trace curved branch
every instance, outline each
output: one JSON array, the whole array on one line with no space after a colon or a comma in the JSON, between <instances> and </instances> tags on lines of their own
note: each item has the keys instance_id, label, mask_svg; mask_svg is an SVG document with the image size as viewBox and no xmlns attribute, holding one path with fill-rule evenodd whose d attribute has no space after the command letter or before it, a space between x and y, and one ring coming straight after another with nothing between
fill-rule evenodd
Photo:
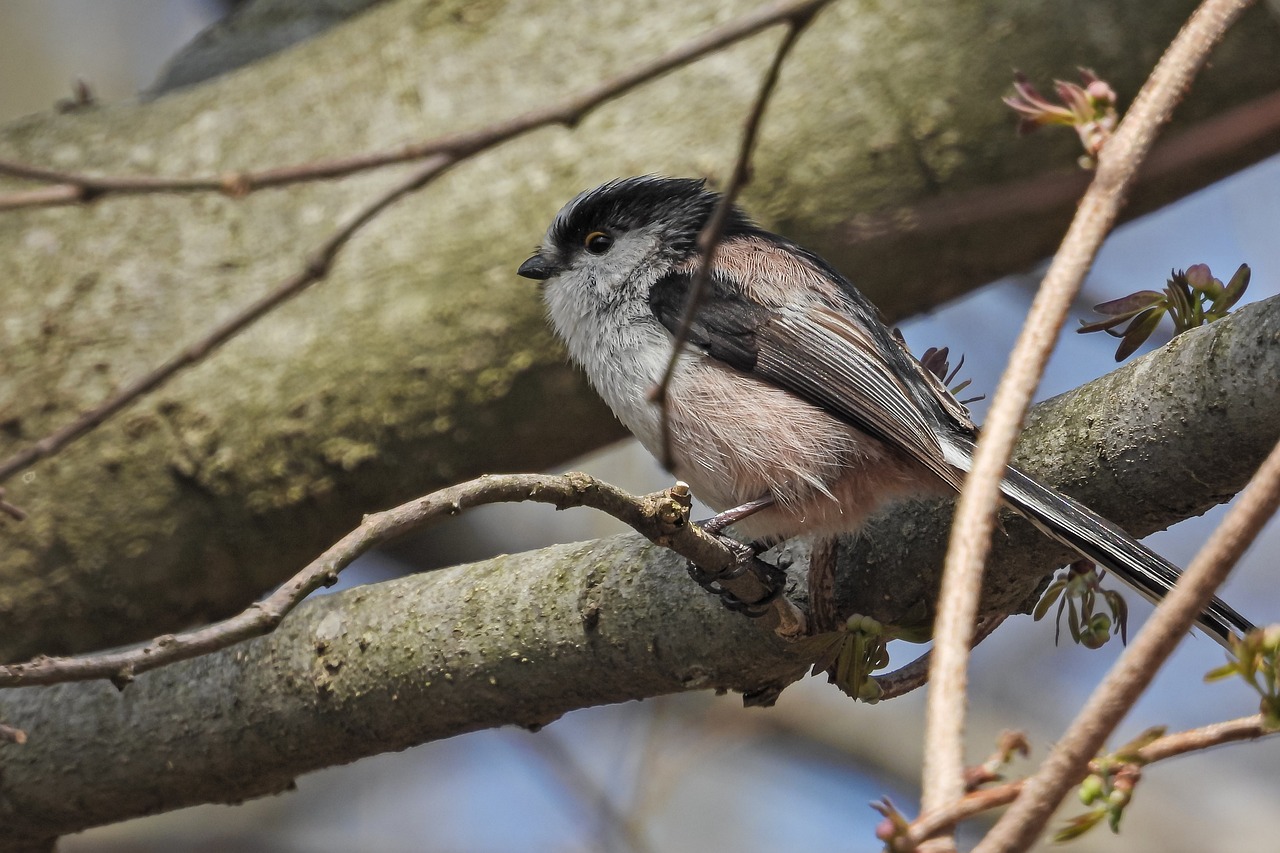
<instances>
[{"instance_id":1,"label":"curved branch","mask_svg":"<svg viewBox=\"0 0 1280 853\"><path fill-rule=\"evenodd\" d=\"M545 470L620 436L620 429L554 347L533 293L510 273L563 199L603 178L649 170L695 175L725 164L769 45L757 39L670 74L597 113L570 133L544 130L507 143L385 214L342 254L326 285L282 308L95 434L10 482L8 500L33 518L7 527L0 563L0 647L9 659L123 644L237 611L287 577L368 512L491 470ZM937 232L847 243L850 228L877 212L907 210L906 224L968 191L1049 172L1072 158L1049 140L1017 141L995 103L1012 63L1043 77L1087 59L1129 89L1183 16L1185 0L1115 0L1116 17L1144 21L1111 51L1088 36L1091 19L1067 16L1051 29L1014 14L1017 0L1002 0L998 11L947 1L903 29L897 10L834 3L794 50L774 98L745 202L764 222L828 257L895 318L1027 265L1052 249L1074 197L1063 193L1053 207ZM67 116L34 116L0 129L2 156L32 163L57 151L56 166L81 173L222 174L269 163L324 160L500 121L632 66L641 47L655 55L756 6L759 0L709 6L661 0L653 12L604 31L548 0L537 15L412 24L418 3L388 0L380 9L243 72L144 104L117 104ZM6 456L76 418L290 274L340 223L399 176L365 173L235 200L220 195L123 197L100 207L14 211L0 237L0 302L12 335L0 336L0 448ZM1255 57L1275 54L1280 36L1265 26L1239 27L1181 114L1198 121L1277 88L1280 71ZM1256 141L1149 183L1155 205L1270 154L1280 136L1264 133ZM594 51L570 56L544 49L534 30L563 44L589 37ZM1010 28L989 28L991 14L1010 19ZM343 67L343 75L317 75L318 67ZM851 42L877 45L850 55ZM921 104L946 104L943 117Z\"/></svg>"},{"instance_id":2,"label":"curved branch","mask_svg":"<svg viewBox=\"0 0 1280 853\"><path fill-rule=\"evenodd\" d=\"M725 574L736 567L735 555L719 540L686 521L690 504L688 486L679 486L659 494L638 498L584 474L573 473L562 476L536 475L492 475L444 489L398 507L366 517L362 524L320 555L274 593L231 618L186 633L161 636L135 649L67 658L39 657L24 663L0 665L0 688L33 686L107 678L122 690L143 672L214 652L274 630L285 616L315 590L335 584L339 574L359 556L395 538L420 530L444 517L457 515L469 508L501 502L529 501L553 504L556 508L589 507L611 514L656 543L674 551L712 575ZM787 640L804 636L804 615L783 596L777 597L759 623ZM748 602L769 593L765 585L748 575L720 581L721 585Z\"/></svg>"},{"instance_id":3,"label":"curved branch","mask_svg":"<svg viewBox=\"0 0 1280 853\"><path fill-rule=\"evenodd\" d=\"M680 691L710 689L753 691L786 684L803 675L806 662L787 653L787 644L725 608L689 582L682 558L635 535L571 545L418 575L308 600L268 636L140 675L123 693L100 681L0 691L0 718L30 736L25 746L5 749L0 798L6 805L5 841L34 834L55 835L135 815L202 802L229 802L282 790L300 773L481 728L505 725L542 726L573 709Z\"/></svg>"}]
</instances>

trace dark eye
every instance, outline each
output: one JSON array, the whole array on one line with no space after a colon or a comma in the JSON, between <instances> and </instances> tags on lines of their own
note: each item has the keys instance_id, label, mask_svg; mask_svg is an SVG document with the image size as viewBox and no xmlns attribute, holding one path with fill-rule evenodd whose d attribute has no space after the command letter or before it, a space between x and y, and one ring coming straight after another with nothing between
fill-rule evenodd
<instances>
[{"instance_id":1,"label":"dark eye","mask_svg":"<svg viewBox=\"0 0 1280 853\"><path fill-rule=\"evenodd\" d=\"M584 241L584 246L590 253L599 255L607 252L614 243L614 239L608 234L602 231L594 231L587 235Z\"/></svg>"}]
</instances>

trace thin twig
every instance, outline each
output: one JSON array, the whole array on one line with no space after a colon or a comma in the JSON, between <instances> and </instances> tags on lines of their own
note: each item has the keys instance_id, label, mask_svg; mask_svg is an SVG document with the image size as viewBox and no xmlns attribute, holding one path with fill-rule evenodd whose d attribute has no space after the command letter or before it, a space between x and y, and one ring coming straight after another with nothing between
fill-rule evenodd
<instances>
[{"instance_id":1,"label":"thin twig","mask_svg":"<svg viewBox=\"0 0 1280 853\"><path fill-rule=\"evenodd\" d=\"M1091 174L1075 165L1022 179L931 197L912 204L892 206L860 213L840 226L838 238L846 247L871 244L905 234L944 234L981 224L1042 216L1077 203L1088 186ZM1233 172L1248 151L1276 147L1275 140L1280 140L1280 92L1262 96L1161 138L1145 161L1134 189L1143 189L1170 177L1221 171L1223 162L1230 162Z\"/></svg>"},{"instance_id":2,"label":"thin twig","mask_svg":"<svg viewBox=\"0 0 1280 853\"><path fill-rule=\"evenodd\" d=\"M914 660L894 671L872 678L880 688L879 701L892 699L913 691L928 683L931 652L926 652ZM1004 614L980 619L974 634L971 647L975 647L993 633L1008 617Z\"/></svg>"},{"instance_id":3,"label":"thin twig","mask_svg":"<svg viewBox=\"0 0 1280 853\"><path fill-rule=\"evenodd\" d=\"M335 179L373 169L440 156L455 160L468 157L530 131L550 125L574 126L594 109L636 87L777 24L807 16L831 0L804 0L765 7L718 27L655 60L645 63L559 103L539 108L479 130L452 134L383 151L252 171L233 171L218 175L190 177L134 176L96 176L55 170L0 158L0 173L21 179L50 183L48 187L0 196L0 210L24 207L82 203L113 195L221 192L236 198L260 189L313 181Z\"/></svg>"},{"instance_id":4,"label":"thin twig","mask_svg":"<svg viewBox=\"0 0 1280 853\"><path fill-rule=\"evenodd\" d=\"M1028 407L1071 304L1101 244L1117 218L1131 184L1160 127L1164 125L1212 48L1248 4L1247 0L1206 0L1177 36L1148 79L1114 135L1101 152L1097 172L1044 279L996 393L955 515L940 596L927 712L923 802L925 811L939 808L961 796L968 653L1000 491L1000 483Z\"/></svg>"},{"instance_id":5,"label":"thin twig","mask_svg":"<svg viewBox=\"0 0 1280 853\"><path fill-rule=\"evenodd\" d=\"M244 192L251 188L338 177L369 168L428 158L409 178L365 207L359 214L326 241L301 270L265 296L239 312L151 372L129 384L98 405L81 413L75 420L0 462L0 483L43 458L47 458L96 428L116 413L167 382L174 375L191 366L282 303L326 276L334 257L360 228L400 198L422 187L455 164L530 130L553 124L574 125L597 107L640 85L725 46L783 21L806 20L828 0L808 0L760 10L712 31L663 56L560 103L475 132L447 137L393 151L269 170L249 175L213 178L167 179L150 177L112 178L74 176L83 193L87 186L91 196L109 193L176 192L218 190ZM65 180L68 174L0 160L0 172L30 179Z\"/></svg>"},{"instance_id":6,"label":"thin twig","mask_svg":"<svg viewBox=\"0 0 1280 853\"><path fill-rule=\"evenodd\" d=\"M357 232L392 204L428 183L456 163L458 159L440 155L418 166L410 176L368 204L321 245L307 260L303 268L265 295L222 322L149 373L127 385L96 406L83 412L74 420L0 462L0 483L38 461L56 453L93 430L121 410L162 385L177 373L198 363L226 342L277 307L326 277L336 256Z\"/></svg>"},{"instance_id":7,"label":"thin twig","mask_svg":"<svg viewBox=\"0 0 1280 853\"><path fill-rule=\"evenodd\" d=\"M704 298L716 249L721 239L728 216L741 190L750 180L751 160L764 114L776 85L783 64L800 35L816 14L830 0L820 0L794 13L789 19L789 26L777 48L744 124L738 151L730 178L713 213L699 234L700 261L689 287L689 293L671 349L671 355L661 380L651 394L652 402L660 407L661 439L661 462L670 471L674 466L670 443L669 412L667 404L668 389L697 313Z\"/></svg>"},{"instance_id":8,"label":"thin twig","mask_svg":"<svg viewBox=\"0 0 1280 853\"><path fill-rule=\"evenodd\" d=\"M1221 722L1164 736L1137 750L1137 760L1144 765L1229 743L1255 739L1280 733L1266 725L1264 718L1260 715ZM1018 780L972 792L938 810L923 814L912 823L906 840L908 849L941 831L954 826L962 821L1013 802L1018 798L1028 780ZM1100 769L1091 762L1087 772L1095 772ZM1079 782L1086 773L1075 776L1075 782Z\"/></svg>"},{"instance_id":9,"label":"thin twig","mask_svg":"<svg viewBox=\"0 0 1280 853\"><path fill-rule=\"evenodd\" d=\"M13 504L6 499L6 493L4 488L0 486L0 511L15 520L20 522L25 520L28 516L27 512L20 507Z\"/></svg>"},{"instance_id":10,"label":"thin twig","mask_svg":"<svg viewBox=\"0 0 1280 853\"><path fill-rule=\"evenodd\" d=\"M1018 800L974 851L984 853L1025 850L1034 842L1086 763L1096 754L1113 729L1136 702L1248 546L1280 506L1280 444L1277 444L1233 507L1135 639L1111 669L1033 777L1029 778Z\"/></svg>"},{"instance_id":11,"label":"thin twig","mask_svg":"<svg viewBox=\"0 0 1280 853\"><path fill-rule=\"evenodd\" d=\"M708 572L723 573L736 565L736 557L723 543L687 521L687 504L672 496L675 490L637 498L584 474L488 476L438 491L384 512L373 514L265 599L226 620L185 633L159 637L142 646L123 651L64 658L39 657L25 663L0 666L0 687L15 687L107 678L122 687L138 674L166 664L206 654L272 631L292 609L313 591L336 582L339 573L358 556L387 541L474 506L499 502L530 501L554 504L558 508L585 506L611 514L658 544L675 551ZM804 635L804 615L783 596L776 598L760 622L787 639ZM750 572L720 583L745 601L759 600L770 589Z\"/></svg>"}]
</instances>

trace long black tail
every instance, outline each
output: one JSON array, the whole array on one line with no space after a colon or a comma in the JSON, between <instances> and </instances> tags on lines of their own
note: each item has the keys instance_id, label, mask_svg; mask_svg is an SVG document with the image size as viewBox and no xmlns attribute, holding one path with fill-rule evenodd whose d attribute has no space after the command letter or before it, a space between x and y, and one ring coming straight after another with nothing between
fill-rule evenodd
<instances>
[{"instance_id":1,"label":"long black tail","mask_svg":"<svg viewBox=\"0 0 1280 853\"><path fill-rule=\"evenodd\" d=\"M1107 569L1122 581L1153 602L1158 602L1170 591L1180 574L1179 569L1085 506L1041 484L1010 465L1002 485L1003 496L1010 507L1033 523L1046 534ZM1225 648L1230 649L1229 637L1243 635L1254 628L1252 624L1220 599L1214 598L1197 619L1198 625Z\"/></svg>"}]
</instances>

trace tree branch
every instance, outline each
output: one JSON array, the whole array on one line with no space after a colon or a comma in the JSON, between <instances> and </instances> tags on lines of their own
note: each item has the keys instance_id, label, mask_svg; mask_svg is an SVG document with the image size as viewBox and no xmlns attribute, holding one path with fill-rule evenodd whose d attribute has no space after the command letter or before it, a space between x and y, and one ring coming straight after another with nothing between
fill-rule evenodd
<instances>
[{"instance_id":1,"label":"tree branch","mask_svg":"<svg viewBox=\"0 0 1280 853\"><path fill-rule=\"evenodd\" d=\"M781 63L804 23L828 0L807 0L757 12L718 28L655 61L639 66L578 96L478 131L405 147L394 152L348 157L339 160L210 178L168 179L140 176L121 178L96 178L67 174L0 159L0 173L30 180L56 181L71 185L85 202L109 193L189 192L219 190L238 198L256 189L340 177L357 172L409 161L426 160L410 176L370 202L322 244L304 263L302 270L189 345L173 357L60 428L0 463L0 483L79 439L146 394L155 391L180 371L196 364L265 315L327 276L335 257L355 234L395 202L427 185L451 167L519 135L551 124L576 125L590 112L631 89L771 25L785 21L792 23L766 78L771 82L761 92L745 132L742 158L748 158L763 109ZM0 210L17 206L0 197ZM738 171L745 171L745 160L740 160Z\"/></svg>"},{"instance_id":2,"label":"tree branch","mask_svg":"<svg viewBox=\"0 0 1280 853\"><path fill-rule=\"evenodd\" d=\"M963 783L963 759L968 653L980 599L983 575L996 519L1001 482L1033 396L1073 300L1104 239L1116 221L1138 171L1156 137L1214 47L1249 4L1240 0L1205 0L1171 44L1099 156L1097 172L1042 283L993 400L957 508L944 575L930 676L932 684L927 710L923 803L927 811L961 796Z\"/></svg>"},{"instance_id":3,"label":"tree branch","mask_svg":"<svg viewBox=\"0 0 1280 853\"><path fill-rule=\"evenodd\" d=\"M701 175L726 163L770 46L758 40L683 69L601 110L569 134L546 129L506 143L386 213L345 250L326 284L279 310L89 438L10 482L9 500L33 518L7 527L0 563L0 646L6 659L119 645L235 612L294 572L368 512L491 470L544 470L620 436L620 429L553 346L534 293L510 274L551 213L576 191L608 177L647 171ZM938 233L846 239L862 218L905 209L914 217L972 190L1048 173L1072 158L1050 138L1016 141L995 99L1014 64L1042 77L1087 60L1131 92L1149 55L1174 33L1186 0L1117 0L1116 19L1144 22L1119 41L1098 42L1082 16L1065 16L1056 27L989 27L990 14L1022 20L1006 13L948 1L904 28L897 12L835 3L796 48L774 97L745 203L763 222L827 256L896 318L1032 262L1052 249L1075 196L1060 195L1055 207ZM0 130L2 156L84 174L220 175L275 163L323 161L508 120L528 105L572 96L581 80L608 78L632 66L639 50L657 55L753 5L703 6L664 0L660 12L600 32L595 20L567 14L551 0L542 16L419 25L413 2L394 2L244 72L150 102L28 118ZM45 436L159 364L303 264L303 255L398 176L365 173L232 200L217 194L133 196L90 207L15 211L0 237L0 300L13 335L0 336L0 439L5 455ZM1201 120L1275 89L1280 69L1255 59L1280 50L1273 27L1241 26L1179 114ZM1280 137L1265 133L1210 162L1157 177L1147 198L1162 202L1270 153ZM545 50L547 32L557 46L591 39L591 55ZM924 103L949 105L947 117L916 109ZM878 50L848 53L850 43L877 44ZM345 69L339 77L314 73L319 65Z\"/></svg>"},{"instance_id":4,"label":"tree branch","mask_svg":"<svg viewBox=\"0 0 1280 853\"><path fill-rule=\"evenodd\" d=\"M686 690L721 689L752 691L789 683L802 675L806 662L787 653L785 644L691 584L681 558L634 535L506 557L342 592L305 602L269 636L140 675L123 693L100 681L0 691L0 719L29 733L28 744L5 750L0 799L7 804L3 843L33 835L51 836L106 822L201 802L230 802L283 790L298 773L473 730L504 725L542 726L573 709Z\"/></svg>"},{"instance_id":5,"label":"tree branch","mask_svg":"<svg viewBox=\"0 0 1280 853\"><path fill-rule=\"evenodd\" d=\"M55 835L94 824L199 802L226 802L280 790L298 773L479 728L509 724L539 725L575 708L693 689L773 690L801 676L809 662L788 652L789 645L725 609L689 583L681 559L634 536L553 548L379 584L305 602L271 635L144 674L122 693L99 681L0 691L0 719L28 733L27 745L6 749L0 801L12 804L5 825L12 838ZM1201 377L1217 396L1188 398L1177 415L1155 410L1149 430L1175 423L1180 431L1242 436L1234 418L1244 418L1275 440L1280 430L1280 401L1272 391L1280 374L1280 300L1273 300L1176 339L1172 345L1046 406L1026 440L1046 463L1067 473L1092 469L1118 497L1113 518L1139 527L1168 523L1224 498L1234 473L1225 460L1192 458L1120 465L1097 472L1097 461L1111 452L1101 439L1119 433L1143 445L1162 440L1108 414L1106 406L1137 413L1173 395L1151 376ZM993 600L1025 600L1026 578L1051 570L1059 556L1013 531L994 562L1017 581L992 590ZM889 565L886 585L937 572L912 509L904 508L894 529L882 521L873 535L899 550L908 567ZM1251 467L1251 443L1242 437L1229 443L1230 463ZM1083 440L1073 417L1089 419L1088 410L1103 424L1098 440ZM841 575L875 575L887 569L876 557L855 567L842 564ZM1189 468L1170 504L1149 497L1171 496L1165 468ZM1244 374L1250 381L1224 381L1214 372Z\"/></svg>"},{"instance_id":6,"label":"tree branch","mask_svg":"<svg viewBox=\"0 0 1280 853\"><path fill-rule=\"evenodd\" d=\"M799 37L825 3L816 5L791 19L790 24L779 43L744 123L734 163L718 204L698 235L700 260L688 290L688 295L665 369L657 386L650 392L653 403L660 408L661 452L659 458L663 466L670 471L674 466L670 437L668 390L685 347L694 320L702 304L716 249L722 237L729 213L743 188L750 180L752 159L766 109L776 87L782 67Z\"/></svg>"},{"instance_id":7,"label":"tree branch","mask_svg":"<svg viewBox=\"0 0 1280 853\"><path fill-rule=\"evenodd\" d=\"M272 630L296 604L316 589L329 584L357 556L375 546L475 505L525 500L554 503L558 508L588 506L606 512L715 573L733 565L730 553L695 527L677 532L654 514L654 495L640 500L582 474L559 477L536 475L490 476L449 488L366 518L360 527L329 548L271 596L228 620L177 636L166 635L130 651L70 658L39 658L29 663L0 666L0 686L28 686L107 677L121 686L137 674L174 661L188 659ZM1272 299L1194 335L1178 338L1178 346L1157 353L1063 398L1043 404L1035 422L1054 426L1059 434L1077 434L1080 420L1101 421L1118 428L1123 422L1119 412L1075 411L1071 398L1092 403L1102 397L1119 410L1145 409L1150 423L1179 423L1176 439L1148 436L1142 443L1159 443L1173 453L1191 454L1214 445L1210 438L1221 434L1218 421L1200 428L1181 414L1164 415L1149 402L1138 408L1131 400L1151 390L1145 378L1154 374L1196 375L1204 385L1227 395L1216 400L1192 402L1192 406L1225 412L1244 409L1275 427L1280 412L1268 419L1251 400L1233 397L1280 372L1280 365L1264 342L1258 354L1264 360L1249 362L1249 349L1268 339L1267 325L1280 326L1280 300ZM902 613L933 605L908 592L898 574L919 575L918 558L931 550L912 542L896 555L846 549L840 576L861 579L861 601L881 601L878 618L893 624ZM887 700L915 689L927 681L927 655L900 670L878 677ZM800 635L803 617L782 598L765 624L789 639ZM1059 446L1063 440L1032 425L1023 440L1034 447ZM1061 458L1041 458L1039 465L1055 469L1060 479L1077 475ZM1242 472L1250 467L1249 443L1235 443L1230 451ZM869 610L845 589L839 600L841 613ZM874 574L850 567L850 552L880 567ZM762 588L747 581L738 590L747 601L760 595ZM902 538L882 525L874 540L898 543ZM1222 344L1223 336L1244 339L1244 351L1231 351ZM1131 484L1120 490L1131 507L1142 493ZM1198 463L1223 474L1225 461L1207 457ZM1055 545L1040 549L1033 566L1051 560ZM1167 480L1159 475L1140 488L1167 490ZM1003 596L1003 607L1012 607L1030 591ZM1201 510L1203 501L1187 494L1186 512ZM896 590L885 594L864 588L871 574L876 585ZM1000 624L998 613L976 636L980 639ZM1209 499L1218 501L1230 493L1213 484ZM1189 469L1189 477L1201 484L1210 484L1208 476ZM1041 572L1033 567L1021 583L1033 583ZM1242 373L1250 379L1243 388L1231 385ZM912 524L927 529L943 529L939 524ZM903 566L904 552L918 557ZM1112 517L1123 518L1118 507L1110 509ZM1028 543L1016 539L1022 555ZM1005 583L1018 581L1006 570Z\"/></svg>"},{"instance_id":8,"label":"tree branch","mask_svg":"<svg viewBox=\"0 0 1280 853\"><path fill-rule=\"evenodd\" d=\"M1032 845L1080 772L1146 688L1239 559L1280 505L1280 444L1276 445L1250 484L1132 644L1116 662L1033 777L1028 780L1013 807L1002 818L974 851L1023 851Z\"/></svg>"},{"instance_id":9,"label":"tree branch","mask_svg":"<svg viewBox=\"0 0 1280 853\"><path fill-rule=\"evenodd\" d=\"M153 370L125 386L97 405L83 412L74 420L0 462L0 483L39 461L50 457L89 433L144 396L160 388L178 373L199 363L249 326L327 276L335 259L344 246L365 226L391 205L433 180L457 162L454 158L439 156L428 161L369 203L333 234L306 260L301 269L260 298L220 323Z\"/></svg>"},{"instance_id":10,"label":"tree branch","mask_svg":"<svg viewBox=\"0 0 1280 853\"><path fill-rule=\"evenodd\" d=\"M1175 337L1169 345L1068 393L1040 403L1032 410L1015 463L1034 477L1073 496L1139 538L1226 502L1243 488L1280 437L1280 398L1271 389L1280 385L1280 298L1243 307L1224 321ZM953 510L950 501L902 507L890 519L872 519L859 537L843 541L836 573L838 614L867 614L885 623L927 627L933 617ZM998 548L989 560L981 613L1029 612L1045 575L1042 567L1067 565L1076 556L1020 518L1006 514Z\"/></svg>"},{"instance_id":11,"label":"tree branch","mask_svg":"<svg viewBox=\"0 0 1280 853\"><path fill-rule=\"evenodd\" d=\"M490 475L436 492L401 506L372 515L269 596L229 619L186 633L161 636L140 647L124 651L67 658L40 657L24 663L0 665L0 688L33 686L107 678L122 690L138 675L158 667L208 654L274 630L285 616L314 591L336 583L339 573L360 556L377 546L473 507L501 502L529 501L553 504L557 509L589 507L608 513L660 545L670 548L710 574L725 574L736 567L735 555L720 541L687 521L690 499L687 485L639 499L584 474L559 475ZM788 640L804 636L804 615L783 596L775 600L758 623ZM746 602L768 594L768 587L750 574L720 582Z\"/></svg>"},{"instance_id":12,"label":"tree branch","mask_svg":"<svg viewBox=\"0 0 1280 853\"><path fill-rule=\"evenodd\" d=\"M1163 736L1136 751L1138 759L1144 765L1230 743L1256 739L1276 734L1276 730L1268 728L1261 714L1227 721ZM1030 780L1019 780L965 794L961 799L937 811L922 815L912 822L906 841L908 845L919 844L938 832L954 826L960 822L1013 802L1018 798ZM1083 779L1083 773L1073 780L1074 785ZM1096 772L1091 763L1090 772Z\"/></svg>"}]
</instances>

